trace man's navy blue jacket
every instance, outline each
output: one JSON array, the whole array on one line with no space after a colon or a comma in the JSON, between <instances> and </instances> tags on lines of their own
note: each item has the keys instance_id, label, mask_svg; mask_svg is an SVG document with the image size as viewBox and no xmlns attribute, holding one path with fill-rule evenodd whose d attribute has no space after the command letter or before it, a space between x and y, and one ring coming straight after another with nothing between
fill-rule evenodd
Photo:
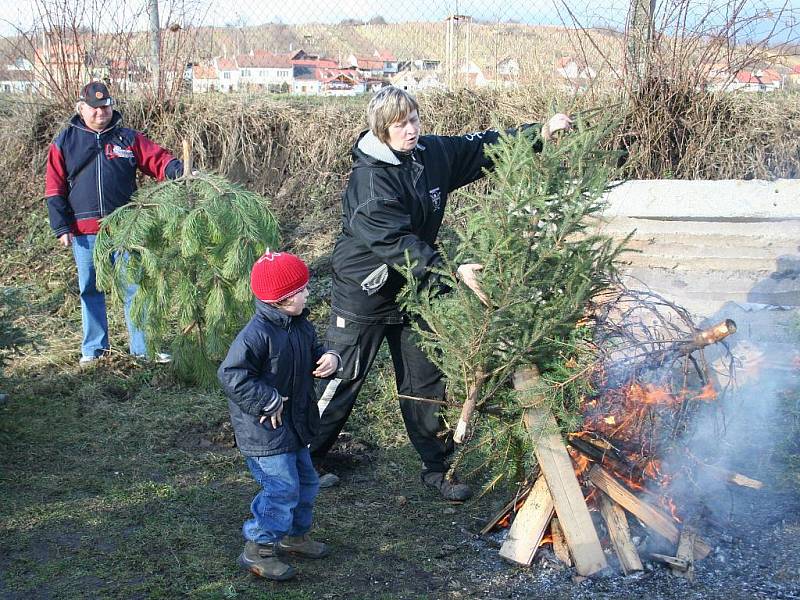
<instances>
[{"instance_id":1,"label":"man's navy blue jacket","mask_svg":"<svg viewBox=\"0 0 800 600\"><path fill-rule=\"evenodd\" d=\"M218 370L218 377L228 398L231 420L239 450L246 456L266 456L295 451L310 444L318 428L320 416L317 407L312 374L320 357L327 351L318 340L313 326L307 319L308 311L304 310L300 316L292 317L261 301L257 301L255 314L237 336ZM259 422L262 417L274 414L279 404L275 399L286 396L282 418L283 424L274 430L267 418L263 424Z\"/></svg>"},{"instance_id":2,"label":"man's navy blue jacket","mask_svg":"<svg viewBox=\"0 0 800 600\"><path fill-rule=\"evenodd\" d=\"M99 228L99 220L129 202L136 189L136 169L159 180L173 179L183 174L183 164L166 150L133 129L123 127L121 114L114 111L110 124L103 132L95 132L87 127L78 114L74 116L67 127L59 133L50 146L47 161L45 194L51 227L58 238L66 232L77 235L96 234Z\"/></svg>"}]
</instances>

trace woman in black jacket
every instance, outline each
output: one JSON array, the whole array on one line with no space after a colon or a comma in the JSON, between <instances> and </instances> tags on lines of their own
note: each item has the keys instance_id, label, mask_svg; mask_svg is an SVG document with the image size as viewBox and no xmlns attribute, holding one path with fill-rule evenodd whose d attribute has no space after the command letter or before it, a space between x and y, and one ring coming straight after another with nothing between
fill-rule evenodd
<instances>
[{"instance_id":1,"label":"woman in black jacket","mask_svg":"<svg viewBox=\"0 0 800 600\"><path fill-rule=\"evenodd\" d=\"M359 391L384 339L388 342L394 366L398 395L443 400L445 388L442 374L414 343L409 317L399 310L396 298L406 279L394 268L414 264L414 276L425 285L439 285L432 270L443 263L435 247L449 193L480 178L492 165L483 148L500 140L500 132L490 130L459 136L420 135L419 105L412 96L400 88L385 87L374 96L367 109L369 129L361 134L354 147L352 172L343 198L342 231L333 250L332 319L327 334L328 343L344 361L338 378L318 387L321 427L311 446L312 456L319 462L333 445L354 406ZM468 486L445 476L453 446L452 437L443 435L445 427L435 403L400 399L400 407L409 438L423 461L422 481L450 500L464 500L472 494ZM475 276L481 265L465 263L457 270L464 283L485 301ZM543 138L570 126L569 117L558 113L543 126Z\"/></svg>"}]
</instances>

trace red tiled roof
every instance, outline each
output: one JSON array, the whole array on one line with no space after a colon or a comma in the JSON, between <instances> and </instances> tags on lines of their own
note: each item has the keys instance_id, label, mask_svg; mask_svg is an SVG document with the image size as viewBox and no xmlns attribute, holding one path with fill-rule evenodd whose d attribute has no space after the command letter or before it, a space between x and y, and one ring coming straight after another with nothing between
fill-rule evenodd
<instances>
[{"instance_id":1,"label":"red tiled roof","mask_svg":"<svg viewBox=\"0 0 800 600\"><path fill-rule=\"evenodd\" d=\"M397 60L395 56L388 50L375 50L375 56L380 60L386 62L393 62Z\"/></svg>"},{"instance_id":2,"label":"red tiled roof","mask_svg":"<svg viewBox=\"0 0 800 600\"><path fill-rule=\"evenodd\" d=\"M305 66L321 68L338 68L338 62L332 59L322 58L316 59L291 59L292 64L300 66Z\"/></svg>"},{"instance_id":3,"label":"red tiled roof","mask_svg":"<svg viewBox=\"0 0 800 600\"><path fill-rule=\"evenodd\" d=\"M247 54L238 56L236 60L240 68L289 68L293 65L289 56L273 54L265 51L256 51L251 55Z\"/></svg>"},{"instance_id":4,"label":"red tiled roof","mask_svg":"<svg viewBox=\"0 0 800 600\"><path fill-rule=\"evenodd\" d=\"M781 81L781 77L779 73L774 70L770 69L766 69L761 72L759 76L760 80L764 83L773 83Z\"/></svg>"},{"instance_id":5,"label":"red tiled roof","mask_svg":"<svg viewBox=\"0 0 800 600\"><path fill-rule=\"evenodd\" d=\"M384 60L377 60L373 58L356 56L355 58L357 62L358 68L364 70L382 70L384 66Z\"/></svg>"},{"instance_id":6,"label":"red tiled roof","mask_svg":"<svg viewBox=\"0 0 800 600\"><path fill-rule=\"evenodd\" d=\"M192 74L194 79L217 79L217 72L214 66L210 65L196 65L192 67Z\"/></svg>"},{"instance_id":7,"label":"red tiled roof","mask_svg":"<svg viewBox=\"0 0 800 600\"><path fill-rule=\"evenodd\" d=\"M736 81L743 83L753 83L757 84L761 83L758 77L754 76L751 72L742 70L737 72L735 76Z\"/></svg>"},{"instance_id":8,"label":"red tiled roof","mask_svg":"<svg viewBox=\"0 0 800 600\"><path fill-rule=\"evenodd\" d=\"M221 71L228 71L237 70L237 66L234 60L224 58L217 58L217 68Z\"/></svg>"}]
</instances>

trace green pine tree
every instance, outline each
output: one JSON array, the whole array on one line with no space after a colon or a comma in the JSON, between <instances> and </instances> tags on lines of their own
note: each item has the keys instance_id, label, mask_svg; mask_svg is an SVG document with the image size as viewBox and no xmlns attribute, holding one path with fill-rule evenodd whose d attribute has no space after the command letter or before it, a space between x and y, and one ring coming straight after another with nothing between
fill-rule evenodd
<instances>
[{"instance_id":1,"label":"green pine tree","mask_svg":"<svg viewBox=\"0 0 800 600\"><path fill-rule=\"evenodd\" d=\"M278 225L265 200L219 176L204 174L165 182L137 191L131 202L104 219L94 247L98 289L120 293L126 282L135 282L140 288L134 297L131 310L133 319L145 332L149 353L161 352L170 343L174 368L179 376L189 382L207 386L216 382L215 370L235 334L252 312L253 302L249 284L251 266L267 247L276 247L279 239ZM124 261L113 261L112 256L129 255L126 269Z\"/></svg>"},{"instance_id":2,"label":"green pine tree","mask_svg":"<svg viewBox=\"0 0 800 600\"><path fill-rule=\"evenodd\" d=\"M416 327L422 348L447 376L449 401L461 404L471 391L477 395L477 414L474 434L466 439L462 456L479 447L486 465L493 471L492 485L505 477L519 481L534 459L529 437L521 422L525 399L512 390L511 377L516 370L536 364L542 374L542 391L565 430L573 428L579 418L578 403L589 382L582 374L593 359L590 327L585 322L589 301L613 282L616 275L615 262L624 244L618 244L590 228L590 219L602 209L601 196L607 190L620 154L602 148L613 130L610 122L589 127L579 116L573 131L543 145L541 153L533 150L537 130L514 137L508 136L489 150L496 167L488 176L488 193L469 196L455 222L453 239L439 247L446 266L439 275L454 291L441 295L413 280L409 266L404 274L410 279L401 297L405 310L428 326ZM458 281L454 272L460 263L483 263L479 282L490 300L490 308L483 305L475 294Z\"/></svg>"},{"instance_id":3,"label":"green pine tree","mask_svg":"<svg viewBox=\"0 0 800 600\"><path fill-rule=\"evenodd\" d=\"M23 347L33 342L27 332L14 324L14 319L24 312L25 304L19 289L4 287L0 287L0 376L3 376L3 367L11 355L20 352Z\"/></svg>"}]
</instances>

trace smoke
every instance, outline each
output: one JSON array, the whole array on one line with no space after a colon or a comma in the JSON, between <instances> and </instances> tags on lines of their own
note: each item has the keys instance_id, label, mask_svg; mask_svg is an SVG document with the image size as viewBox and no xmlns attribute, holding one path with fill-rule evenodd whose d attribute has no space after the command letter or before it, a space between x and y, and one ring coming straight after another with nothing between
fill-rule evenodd
<instances>
[{"instance_id":1,"label":"smoke","mask_svg":"<svg viewBox=\"0 0 800 600\"><path fill-rule=\"evenodd\" d=\"M665 461L671 471L678 474L668 492L688 519L704 517L721 526L755 513L760 506L769 506L772 494L780 488L781 478L787 474L783 460L787 447L796 441L796 425L787 420L787 403L798 386L797 354L792 312L761 306L743 306L730 303L706 324L733 317L739 330L726 341L733 357L733 370L729 371L730 357L721 347L709 347L704 354L711 365L715 387L722 392L715 402L701 405L688 423L683 438L678 440L671 455ZM737 474L762 482L761 489L733 484L729 479Z\"/></svg>"}]
</instances>

